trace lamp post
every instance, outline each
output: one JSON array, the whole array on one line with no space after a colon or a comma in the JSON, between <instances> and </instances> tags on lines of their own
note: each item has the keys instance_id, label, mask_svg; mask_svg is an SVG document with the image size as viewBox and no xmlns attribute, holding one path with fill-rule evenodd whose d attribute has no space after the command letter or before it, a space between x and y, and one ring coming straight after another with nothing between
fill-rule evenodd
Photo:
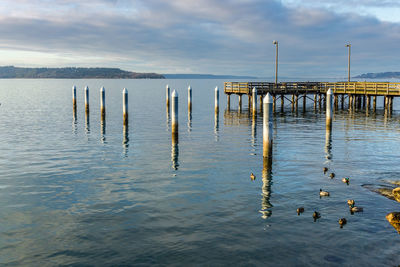
<instances>
[{"instance_id":1,"label":"lamp post","mask_svg":"<svg viewBox=\"0 0 400 267\"><path fill-rule=\"evenodd\" d=\"M275 68L275 84L277 84L278 78L277 80L278 74L278 41L274 40L273 43L275 46L276 44L276 53Z\"/></svg>"},{"instance_id":2,"label":"lamp post","mask_svg":"<svg viewBox=\"0 0 400 267\"><path fill-rule=\"evenodd\" d=\"M351 44L349 43L350 44L346 44L345 47L348 47L348 82L350 82L350 64L351 48Z\"/></svg>"}]
</instances>

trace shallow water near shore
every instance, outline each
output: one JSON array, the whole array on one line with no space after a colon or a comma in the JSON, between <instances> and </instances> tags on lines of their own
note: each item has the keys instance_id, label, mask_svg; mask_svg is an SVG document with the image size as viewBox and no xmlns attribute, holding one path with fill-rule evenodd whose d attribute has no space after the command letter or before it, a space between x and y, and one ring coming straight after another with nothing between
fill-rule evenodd
<instances>
[{"instance_id":1,"label":"shallow water near shore","mask_svg":"<svg viewBox=\"0 0 400 267\"><path fill-rule=\"evenodd\" d=\"M301 101L298 112L292 112L288 102L282 114L278 105L274 118L274 135L272 161L262 161L262 117L260 113L254 118L248 110L247 97L243 98L243 109L238 109L237 97L231 96L231 109L227 109L222 80L0 80L0 259L1 265L202 265L370 265L400 265L400 236L384 217L388 212L400 211L400 203L386 198L367 189L364 184L377 184L400 179L400 117L398 99L394 100L394 112L390 115L382 110L383 99L378 99L378 110L374 112L339 110L334 113L332 133L327 135L325 128L325 113L313 107L309 99L306 112L302 112ZM165 103L165 84L179 92L179 142L173 144ZM122 90L125 86L129 92L129 127L122 126ZM100 122L99 90L102 85L106 88L106 124ZM85 118L83 92L85 84L90 87L90 118ZM76 120L72 111L71 86L77 85L78 107ZM351 215L346 202L351 197L365 212ZM220 87L220 108L218 117L214 113L214 86ZM190 83L193 89L193 108L190 116L187 110L187 88ZM331 179L321 171L325 165L337 178ZM319 198L319 188L330 191L330 197ZM341 229L337 221L344 216L348 223ZM321 212L321 218L314 222L312 216L313 211ZM348 186L340 181L345 175L351 178ZM305 212L298 216L295 209L305 207ZM252 171L257 176L253 182L249 177Z\"/></svg>"}]
</instances>

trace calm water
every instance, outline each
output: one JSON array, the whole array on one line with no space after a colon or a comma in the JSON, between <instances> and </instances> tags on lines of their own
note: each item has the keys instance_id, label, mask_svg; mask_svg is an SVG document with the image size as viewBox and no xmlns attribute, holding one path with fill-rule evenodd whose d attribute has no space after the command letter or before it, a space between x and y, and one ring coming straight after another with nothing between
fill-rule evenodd
<instances>
[{"instance_id":1,"label":"calm water","mask_svg":"<svg viewBox=\"0 0 400 267\"><path fill-rule=\"evenodd\" d=\"M400 114L396 111L387 117L379 107L376 113L338 111L335 115L330 144L326 137L324 112L314 112L310 101L306 112L292 113L288 106L283 114L277 111L274 120L274 143L272 164L262 161L262 117L258 116L255 122L249 114L246 97L241 112L237 108L237 97L232 97L230 111L226 110L226 99L222 92L219 117L214 116L214 86L224 87L222 80L0 80L0 261L1 265L171 265L365 265L372 266L400 264L400 236L384 217L387 213L400 210L400 204L367 190L363 184L380 184L387 180L400 180ZM169 122L165 106L165 87L167 83L179 92L179 144L172 144ZM122 127L122 87L129 89L129 129ZM101 126L99 108L99 89L102 85L106 87L106 124ZM90 119L85 119L83 104L83 88L86 84L90 89ZM71 86L77 84L78 106L77 119L72 119ZM352 197L365 211L359 214L350 215L345 201ZM193 89L193 109L191 119L187 111L187 87L190 83ZM321 170L327 165L338 177L331 181ZM319 188L331 191L331 197L319 199ZM311 215L314 210L321 212L322 218L315 223ZM345 175L350 176L351 182L348 187L339 180ZM346 216L348 224L339 229L338 220ZM298 206L304 206L306 210L300 217L295 213ZM249 179L250 171L257 175L255 182Z\"/></svg>"}]
</instances>

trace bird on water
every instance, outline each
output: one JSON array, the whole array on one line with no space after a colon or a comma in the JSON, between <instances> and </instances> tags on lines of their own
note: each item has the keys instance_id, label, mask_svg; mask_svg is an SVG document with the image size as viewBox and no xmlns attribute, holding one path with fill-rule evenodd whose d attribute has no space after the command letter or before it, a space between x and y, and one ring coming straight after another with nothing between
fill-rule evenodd
<instances>
[{"instance_id":1,"label":"bird on water","mask_svg":"<svg viewBox=\"0 0 400 267\"><path fill-rule=\"evenodd\" d=\"M349 184L349 177L344 177L343 179L342 177L342 182L347 184L348 186Z\"/></svg>"},{"instance_id":2,"label":"bird on water","mask_svg":"<svg viewBox=\"0 0 400 267\"><path fill-rule=\"evenodd\" d=\"M344 226L347 222L346 218L343 218L339 219L340 228L343 228L343 224Z\"/></svg>"},{"instance_id":3,"label":"bird on water","mask_svg":"<svg viewBox=\"0 0 400 267\"><path fill-rule=\"evenodd\" d=\"M321 188L320 190L320 194L319 192L320 196L330 196L330 193L327 191L323 191Z\"/></svg>"},{"instance_id":4,"label":"bird on water","mask_svg":"<svg viewBox=\"0 0 400 267\"><path fill-rule=\"evenodd\" d=\"M252 172L250 175L251 180L255 180L256 178L256 177Z\"/></svg>"},{"instance_id":5,"label":"bird on water","mask_svg":"<svg viewBox=\"0 0 400 267\"><path fill-rule=\"evenodd\" d=\"M323 171L325 175L328 170L328 168L327 167L323 167Z\"/></svg>"},{"instance_id":6,"label":"bird on water","mask_svg":"<svg viewBox=\"0 0 400 267\"><path fill-rule=\"evenodd\" d=\"M313 216L314 222L321 217L320 213L316 211L314 211Z\"/></svg>"},{"instance_id":7,"label":"bird on water","mask_svg":"<svg viewBox=\"0 0 400 267\"><path fill-rule=\"evenodd\" d=\"M332 180L335 176L335 173L330 173L329 176Z\"/></svg>"},{"instance_id":8,"label":"bird on water","mask_svg":"<svg viewBox=\"0 0 400 267\"><path fill-rule=\"evenodd\" d=\"M301 207L297 208L297 214L299 215L301 215L299 214L304 212L304 207Z\"/></svg>"}]
</instances>

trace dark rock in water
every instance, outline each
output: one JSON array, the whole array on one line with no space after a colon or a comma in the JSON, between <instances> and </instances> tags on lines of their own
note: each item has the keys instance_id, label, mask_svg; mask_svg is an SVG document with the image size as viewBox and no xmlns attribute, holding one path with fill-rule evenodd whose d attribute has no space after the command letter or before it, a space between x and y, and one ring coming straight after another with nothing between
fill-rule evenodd
<instances>
[{"instance_id":1,"label":"dark rock in water","mask_svg":"<svg viewBox=\"0 0 400 267\"><path fill-rule=\"evenodd\" d=\"M389 222L398 232L400 235L400 212L393 212L386 215L386 218Z\"/></svg>"},{"instance_id":2,"label":"dark rock in water","mask_svg":"<svg viewBox=\"0 0 400 267\"><path fill-rule=\"evenodd\" d=\"M400 187L398 187L392 190L393 197L395 198L395 201L396 199L399 203L400 201Z\"/></svg>"},{"instance_id":3,"label":"dark rock in water","mask_svg":"<svg viewBox=\"0 0 400 267\"><path fill-rule=\"evenodd\" d=\"M396 200L395 199L392 192L394 188L387 185L377 185L367 184L362 186L364 187L371 191L379 194L389 199L394 200Z\"/></svg>"}]
</instances>

